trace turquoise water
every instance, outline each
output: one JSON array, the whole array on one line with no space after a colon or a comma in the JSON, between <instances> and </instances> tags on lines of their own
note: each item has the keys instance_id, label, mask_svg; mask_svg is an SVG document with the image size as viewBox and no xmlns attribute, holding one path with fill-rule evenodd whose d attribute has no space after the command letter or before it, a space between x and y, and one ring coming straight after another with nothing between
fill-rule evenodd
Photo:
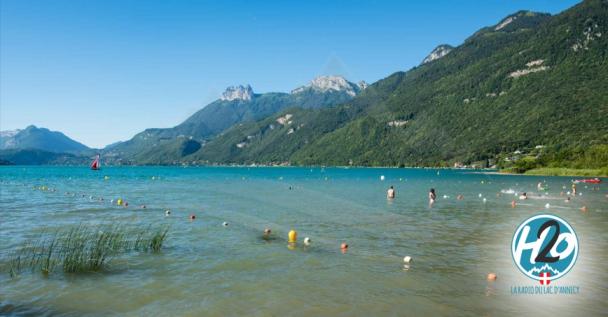
<instances>
[{"instance_id":1,"label":"turquoise water","mask_svg":"<svg viewBox=\"0 0 608 317\"><path fill-rule=\"evenodd\" d=\"M604 183L597 191L592 186L578 185L581 194L568 203L560 195L563 186L570 186L571 178L492 175L460 170L392 169L107 167L97 173L83 167L0 167L0 266L5 267L10 252L41 232L88 223L96 224L117 222L141 226L170 224L169 237L160 254L134 253L112 260L104 272L84 274L53 273L47 277L39 273L24 272L15 279L0 271L0 313L18 315L198 315L213 316L240 315L323 316L327 315L360 316L392 315L431 316L538 314L550 316L603 316L608 310L608 251L608 192ZM580 244L579 259L571 272L551 285L580 286L579 295L511 295L511 286L539 284L520 273L511 258L510 245L514 230L525 218L546 211L566 219L575 228ZM530 192L531 198L512 209L513 194L496 195L507 189ZM293 250L287 247L288 230L297 229L299 242ZM437 189L438 201L429 208L427 194L430 187ZM536 183L546 181L548 196L536 196ZM386 189L393 184L397 190L396 200L386 201ZM265 227L271 228L276 239L267 241L260 237ZM130 203L128 209L109 202L119 197ZM488 272L495 272L499 278L492 283L485 280ZM339 250L343 241L351 246L345 254ZM409 255L414 260L404 268L403 257ZM308 248L302 244L304 236L314 241ZM41 185L56 191L35 189ZM194 222L187 219L190 214L196 214ZM464 200L456 200L458 194L464 195ZM166 218L165 209L173 213ZM587 213L578 209L585 205Z\"/></svg>"}]
</instances>

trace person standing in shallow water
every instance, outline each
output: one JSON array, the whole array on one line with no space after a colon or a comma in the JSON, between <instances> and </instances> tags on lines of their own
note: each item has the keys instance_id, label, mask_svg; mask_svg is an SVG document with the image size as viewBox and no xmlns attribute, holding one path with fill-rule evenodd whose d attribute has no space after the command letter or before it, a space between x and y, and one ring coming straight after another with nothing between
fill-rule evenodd
<instances>
[{"instance_id":1,"label":"person standing in shallow water","mask_svg":"<svg viewBox=\"0 0 608 317\"><path fill-rule=\"evenodd\" d=\"M431 188L429 192L429 203L430 205L434 204L435 200L436 200L436 196L435 189L433 188Z\"/></svg>"},{"instance_id":2,"label":"person standing in shallow water","mask_svg":"<svg viewBox=\"0 0 608 317\"><path fill-rule=\"evenodd\" d=\"M387 191L387 199L394 199L395 197L395 191L393 186L390 186L388 190Z\"/></svg>"}]
</instances>

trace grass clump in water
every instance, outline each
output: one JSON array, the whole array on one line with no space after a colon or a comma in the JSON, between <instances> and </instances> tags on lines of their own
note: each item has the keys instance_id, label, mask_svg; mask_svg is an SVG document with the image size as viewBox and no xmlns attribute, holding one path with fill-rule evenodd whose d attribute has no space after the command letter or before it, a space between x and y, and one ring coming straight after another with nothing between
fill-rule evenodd
<instances>
[{"instance_id":1,"label":"grass clump in water","mask_svg":"<svg viewBox=\"0 0 608 317\"><path fill-rule=\"evenodd\" d=\"M29 269L33 272L39 271L46 275L52 272L59 267L66 273L100 272L112 257L134 251L147 252L160 252L167 235L169 227L153 228L149 225L146 229L134 230L121 225L101 226L90 226L82 225L65 230L60 230L51 235L41 234L39 238L17 250L9 260L8 265L9 274L14 277L18 275L25 269Z\"/></svg>"}]
</instances>

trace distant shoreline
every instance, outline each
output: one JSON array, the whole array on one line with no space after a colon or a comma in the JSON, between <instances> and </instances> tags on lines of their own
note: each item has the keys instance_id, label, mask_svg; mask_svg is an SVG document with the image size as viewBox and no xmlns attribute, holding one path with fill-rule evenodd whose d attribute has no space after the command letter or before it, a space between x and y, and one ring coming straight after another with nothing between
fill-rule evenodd
<instances>
[{"instance_id":1,"label":"distant shoreline","mask_svg":"<svg viewBox=\"0 0 608 317\"><path fill-rule=\"evenodd\" d=\"M488 168L484 169L466 168L440 167L421 167L407 166L403 167L387 166L332 166L312 165L308 166L284 165L243 165L231 164L213 165L208 165L107 165L104 167L155 167L198 168L202 167L207 168L211 167L220 168L230 167L235 168L324 168L353 169L421 169L446 170L458 170L473 174L500 175L544 176L590 177L608 177L608 171L605 169L584 169L562 168L538 168L529 170L523 173L518 173L506 170L492 169ZM22 165L0 164L0 166L21 167L46 167L50 166L55 167L88 167L88 165L48 165L42 164Z\"/></svg>"},{"instance_id":2,"label":"distant shoreline","mask_svg":"<svg viewBox=\"0 0 608 317\"><path fill-rule=\"evenodd\" d=\"M538 168L529 170L524 173L517 173L501 170L494 172L481 172L485 174L506 175L513 175L536 176L556 176L579 177L608 177L608 171L605 169L584 169L562 168Z\"/></svg>"}]
</instances>

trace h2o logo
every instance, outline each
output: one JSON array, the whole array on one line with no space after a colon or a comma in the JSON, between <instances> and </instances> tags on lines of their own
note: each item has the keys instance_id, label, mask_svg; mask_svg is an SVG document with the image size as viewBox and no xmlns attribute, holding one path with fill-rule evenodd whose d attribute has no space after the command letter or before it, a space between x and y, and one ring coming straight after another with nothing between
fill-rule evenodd
<instances>
[{"instance_id":1,"label":"h2o logo","mask_svg":"<svg viewBox=\"0 0 608 317\"><path fill-rule=\"evenodd\" d=\"M553 215L543 214L526 219L517 229L513 237L511 250L513 258L520 271L532 279L539 280L542 285L548 284L553 280L557 279L565 275L574 265L577 259L579 246L577 237L573 229L565 220Z\"/></svg>"}]
</instances>

